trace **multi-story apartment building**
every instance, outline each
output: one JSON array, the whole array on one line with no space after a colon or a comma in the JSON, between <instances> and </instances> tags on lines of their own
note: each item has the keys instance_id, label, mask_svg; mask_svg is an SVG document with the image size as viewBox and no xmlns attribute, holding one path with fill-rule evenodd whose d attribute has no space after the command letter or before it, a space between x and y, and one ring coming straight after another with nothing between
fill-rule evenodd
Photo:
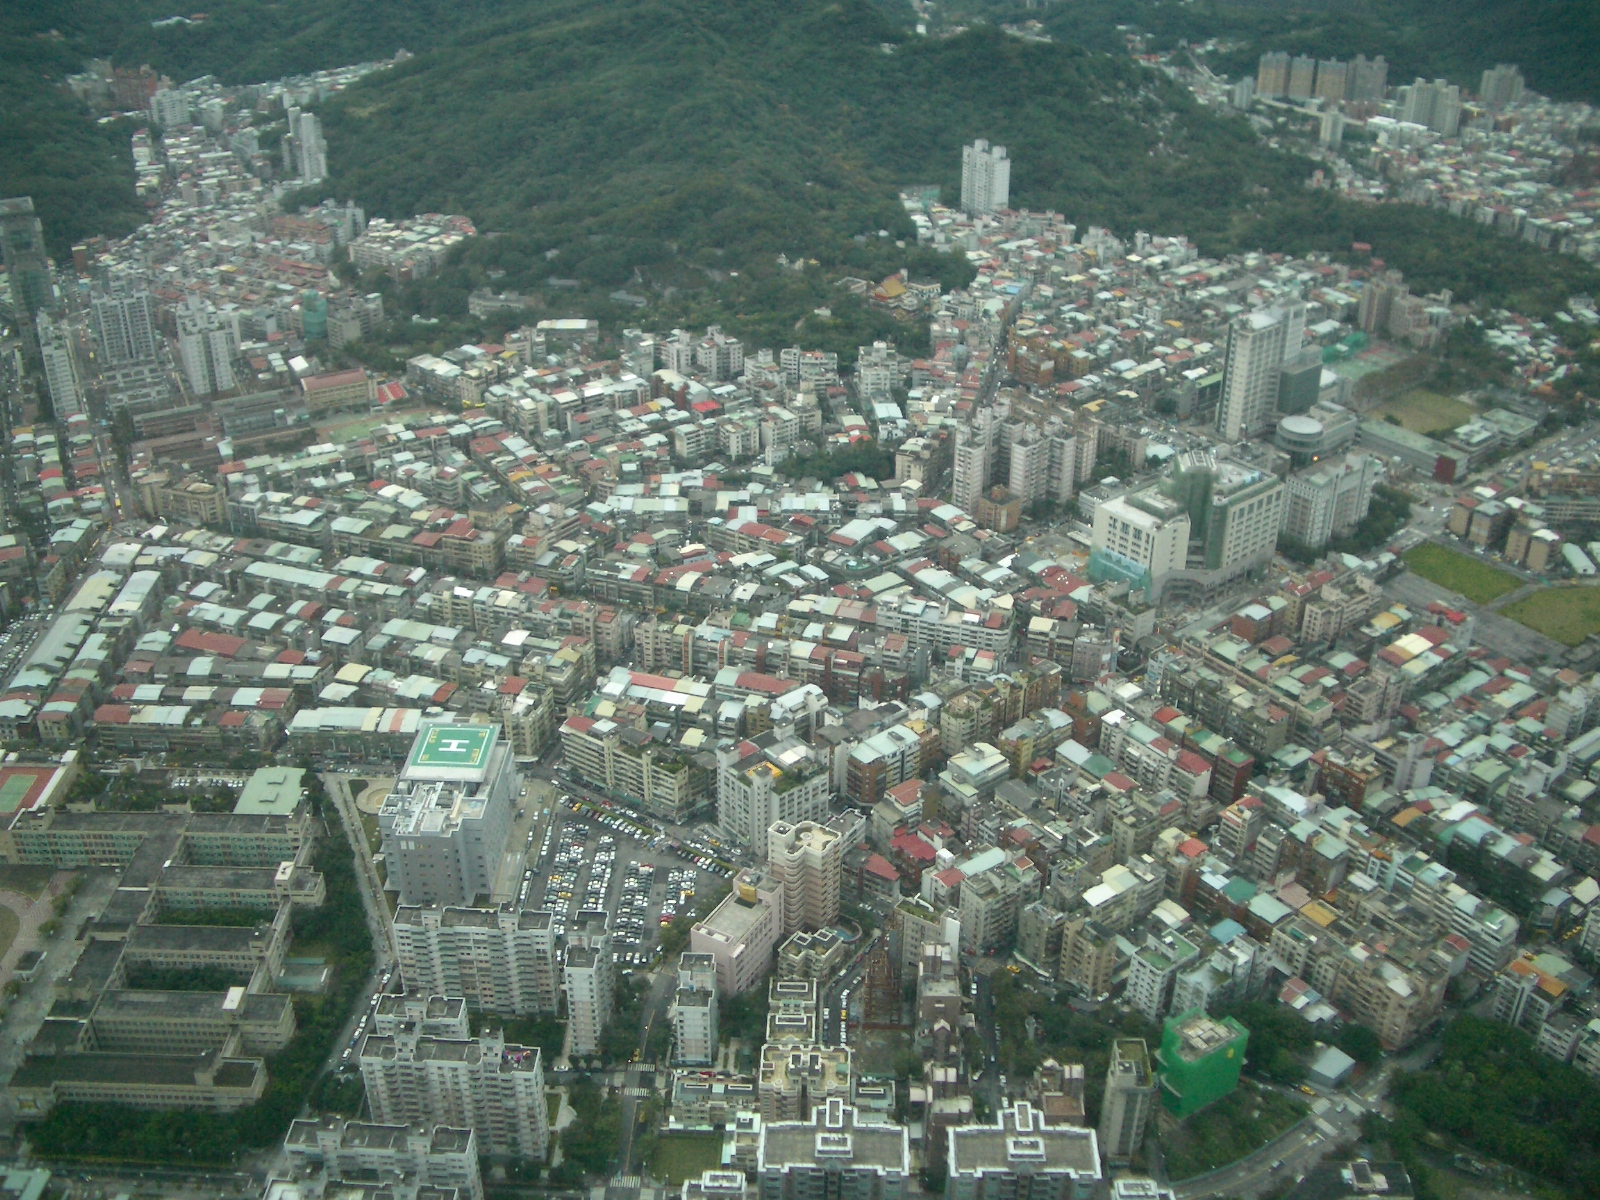
<instances>
[{"instance_id":1,"label":"multi-story apartment building","mask_svg":"<svg viewBox=\"0 0 1600 1200\"><path fill-rule=\"evenodd\" d=\"M338 1117L293 1120L283 1146L293 1176L303 1178L324 1173L328 1179L375 1179L381 1183L408 1179L439 1189L455 1189L460 1200L483 1200L476 1134L469 1128L454 1128L444 1125L375 1124Z\"/></svg>"},{"instance_id":2,"label":"multi-story apartment building","mask_svg":"<svg viewBox=\"0 0 1600 1200\"><path fill-rule=\"evenodd\" d=\"M670 821L681 821L705 801L708 789L707 773L692 763L680 749L654 742L648 733L609 719L572 715L559 727L565 761L585 780L637 802L643 811Z\"/></svg>"},{"instance_id":3,"label":"multi-story apartment building","mask_svg":"<svg viewBox=\"0 0 1600 1200\"><path fill-rule=\"evenodd\" d=\"M758 1095L763 1122L809 1121L814 1111L833 1099L842 1103L850 1100L853 1078L851 1050L845 1046L827 1047L813 1041L769 1040L762 1048L759 1064Z\"/></svg>"},{"instance_id":4,"label":"multi-story apartment building","mask_svg":"<svg viewBox=\"0 0 1600 1200\"><path fill-rule=\"evenodd\" d=\"M1037 1200L1088 1200L1098 1193L1103 1177L1095 1130L1069 1125L1048 1125L1031 1103L1019 1100L998 1112L994 1123L952 1127L946 1149L946 1200L1006 1200L1024 1194Z\"/></svg>"},{"instance_id":5,"label":"multi-story apartment building","mask_svg":"<svg viewBox=\"0 0 1600 1200\"><path fill-rule=\"evenodd\" d=\"M1120 1038L1113 1041L1098 1130L1100 1148L1108 1165L1126 1164L1142 1152L1145 1129L1153 1111L1158 1084L1151 1067L1147 1045L1143 1039Z\"/></svg>"},{"instance_id":6,"label":"multi-story apartment building","mask_svg":"<svg viewBox=\"0 0 1600 1200\"><path fill-rule=\"evenodd\" d=\"M721 834L734 842L763 850L768 847L768 830L775 824L813 823L825 819L832 790L830 772L814 750L803 741L784 730L773 730L751 738L719 746L717 790L718 824Z\"/></svg>"},{"instance_id":7,"label":"multi-story apartment building","mask_svg":"<svg viewBox=\"0 0 1600 1200\"><path fill-rule=\"evenodd\" d=\"M1010 161L1004 146L991 146L985 139L979 139L962 149L962 185L961 202L963 211L973 215L994 213L1009 206Z\"/></svg>"},{"instance_id":8,"label":"multi-story apartment building","mask_svg":"<svg viewBox=\"0 0 1600 1200\"><path fill-rule=\"evenodd\" d=\"M563 986L568 1002L569 1044L573 1055L588 1055L596 1053L613 1007L615 986L608 913L602 910L580 910L568 931L563 976Z\"/></svg>"},{"instance_id":9,"label":"multi-story apartment building","mask_svg":"<svg viewBox=\"0 0 1600 1200\"><path fill-rule=\"evenodd\" d=\"M521 1015L557 1011L562 969L552 915L549 911L402 905L395 912L393 924L399 969L408 987L430 994L462 996L473 1009L502 1014Z\"/></svg>"},{"instance_id":10,"label":"multi-story apartment building","mask_svg":"<svg viewBox=\"0 0 1600 1200\"><path fill-rule=\"evenodd\" d=\"M362 1039L358 1059L374 1121L383 1125L434 1122L473 1129L485 1152L543 1159L548 1151L549 1129L543 1065L540 1048L505 1043L499 1033L490 1031L475 1039L467 1036L464 1004L453 1000L456 1016L434 1020L430 1012L446 1007L418 997L408 1000L407 1012Z\"/></svg>"},{"instance_id":11,"label":"multi-story apartment building","mask_svg":"<svg viewBox=\"0 0 1600 1200\"><path fill-rule=\"evenodd\" d=\"M823 1196L852 1200L902 1200L907 1193L911 1169L908 1132L902 1125L866 1121L843 1097L833 1097L802 1119L763 1122L754 1166L759 1200L808 1200Z\"/></svg>"},{"instance_id":12,"label":"multi-story apartment building","mask_svg":"<svg viewBox=\"0 0 1600 1200\"><path fill-rule=\"evenodd\" d=\"M768 831L767 868L769 876L782 890L783 937L801 930L818 930L836 921L838 916L844 841L838 831L813 820L792 823L781 820L773 823Z\"/></svg>"},{"instance_id":13,"label":"multi-story apartment building","mask_svg":"<svg viewBox=\"0 0 1600 1200\"><path fill-rule=\"evenodd\" d=\"M676 1062L692 1065L710 1064L716 1057L718 1042L717 962L712 954L685 952L679 958L677 987L671 1004L674 1030L674 1057Z\"/></svg>"}]
</instances>

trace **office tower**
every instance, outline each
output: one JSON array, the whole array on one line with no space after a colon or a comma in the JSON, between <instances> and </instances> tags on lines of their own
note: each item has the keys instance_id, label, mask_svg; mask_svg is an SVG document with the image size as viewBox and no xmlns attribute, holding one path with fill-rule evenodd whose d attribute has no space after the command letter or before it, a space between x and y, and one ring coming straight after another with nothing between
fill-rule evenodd
<instances>
[{"instance_id":1,"label":"office tower","mask_svg":"<svg viewBox=\"0 0 1600 1200\"><path fill-rule=\"evenodd\" d=\"M428 994L460 996L475 1010L519 1016L557 1010L560 987L560 968L553 914L549 911L400 905L394 915L393 926L399 969L407 987Z\"/></svg>"},{"instance_id":2,"label":"office tower","mask_svg":"<svg viewBox=\"0 0 1600 1200\"><path fill-rule=\"evenodd\" d=\"M1292 58L1289 69L1287 94L1290 99L1308 99L1313 95L1316 69L1316 59L1302 55Z\"/></svg>"},{"instance_id":3,"label":"office tower","mask_svg":"<svg viewBox=\"0 0 1600 1200\"><path fill-rule=\"evenodd\" d=\"M100 350L103 368L156 360L158 339L156 305L151 293L141 287L129 291L119 290L110 294L97 296L90 302Z\"/></svg>"},{"instance_id":4,"label":"office tower","mask_svg":"<svg viewBox=\"0 0 1600 1200\"><path fill-rule=\"evenodd\" d=\"M614 979L608 914L601 910L586 909L579 911L568 933L563 985L568 999L569 1046L571 1055L591 1055L598 1052L600 1040L613 1008Z\"/></svg>"},{"instance_id":5,"label":"office tower","mask_svg":"<svg viewBox=\"0 0 1600 1200\"><path fill-rule=\"evenodd\" d=\"M83 394L72 332L65 322L55 322L42 310L37 316L36 327L41 362L55 419L61 421L84 412Z\"/></svg>"},{"instance_id":6,"label":"office tower","mask_svg":"<svg viewBox=\"0 0 1600 1200\"><path fill-rule=\"evenodd\" d=\"M677 986L671 1006L675 1037L675 1061L689 1065L711 1064L716 1057L718 1042L717 961L713 954L686 952L679 957Z\"/></svg>"},{"instance_id":7,"label":"office tower","mask_svg":"<svg viewBox=\"0 0 1600 1200\"><path fill-rule=\"evenodd\" d=\"M782 889L783 937L802 929L816 931L837 921L844 843L838 832L814 821L791 823L780 821L770 826L768 840L768 874Z\"/></svg>"},{"instance_id":8,"label":"office tower","mask_svg":"<svg viewBox=\"0 0 1600 1200\"><path fill-rule=\"evenodd\" d=\"M1033 1200L1088 1200L1098 1194L1103 1177L1096 1131L1073 1125L1049 1125L1029 1101L1019 1101L1001 1109L994 1123L951 1127L947 1145L947 1200L1013 1200L1025 1196Z\"/></svg>"},{"instance_id":9,"label":"office tower","mask_svg":"<svg viewBox=\"0 0 1600 1200\"><path fill-rule=\"evenodd\" d=\"M988 482L989 449L985 431L979 431L970 424L964 423L957 427L955 438L952 493L953 504L969 514L975 514L979 499L983 494Z\"/></svg>"},{"instance_id":10,"label":"office tower","mask_svg":"<svg viewBox=\"0 0 1600 1200\"><path fill-rule=\"evenodd\" d=\"M400 775L380 808L378 819L388 871L388 886L399 891L401 904L470 907L478 897L492 898L502 868L514 804L522 788L510 745L501 738L498 726L427 722L419 729Z\"/></svg>"},{"instance_id":11,"label":"office tower","mask_svg":"<svg viewBox=\"0 0 1600 1200\"><path fill-rule=\"evenodd\" d=\"M29 357L35 357L38 348L34 314L42 310L53 310L55 305L52 281L42 233L42 225L36 214L31 196L0 200L0 248L7 271L14 314Z\"/></svg>"},{"instance_id":12,"label":"office tower","mask_svg":"<svg viewBox=\"0 0 1600 1200\"><path fill-rule=\"evenodd\" d=\"M383 1031L368 1034L361 1043L358 1060L375 1124L441 1124L472 1129L485 1153L544 1159L549 1139L546 1092L540 1048L506 1043L498 1032L489 1031L476 1038L464 1036L464 1002L432 996L425 1001L411 997L411 1010ZM461 1020L429 1033L426 1012L445 1005L459 1006Z\"/></svg>"},{"instance_id":13,"label":"office tower","mask_svg":"<svg viewBox=\"0 0 1600 1200\"><path fill-rule=\"evenodd\" d=\"M1107 1166L1126 1164L1140 1153L1147 1123L1152 1112L1156 1083L1151 1071L1147 1045L1142 1039L1120 1038L1114 1040L1107 1074L1098 1133L1099 1146Z\"/></svg>"},{"instance_id":14,"label":"office tower","mask_svg":"<svg viewBox=\"0 0 1600 1200\"><path fill-rule=\"evenodd\" d=\"M164 131L174 130L190 124L192 119L191 97L186 92L176 89L159 89L151 95L148 106L153 123Z\"/></svg>"},{"instance_id":15,"label":"office tower","mask_svg":"<svg viewBox=\"0 0 1600 1200\"><path fill-rule=\"evenodd\" d=\"M1431 84L1418 76L1407 90L1402 112L1403 120L1424 126L1446 137L1454 137L1458 130L1461 104L1459 87L1449 84L1445 79L1436 79Z\"/></svg>"},{"instance_id":16,"label":"office tower","mask_svg":"<svg viewBox=\"0 0 1600 1200\"><path fill-rule=\"evenodd\" d=\"M1288 90L1290 63L1289 55L1285 52L1272 52L1261 55L1259 62L1257 79L1255 85L1255 92L1262 96L1271 98L1285 95Z\"/></svg>"},{"instance_id":17,"label":"office tower","mask_svg":"<svg viewBox=\"0 0 1600 1200\"><path fill-rule=\"evenodd\" d=\"M1357 55L1347 74L1347 96L1353 101L1379 101L1384 98L1387 84L1387 64L1382 54L1371 60L1367 60L1364 55Z\"/></svg>"},{"instance_id":18,"label":"office tower","mask_svg":"<svg viewBox=\"0 0 1600 1200\"><path fill-rule=\"evenodd\" d=\"M755 1175L759 1200L817 1200L826 1196L840 1200L904 1200L911 1171L908 1131L904 1126L865 1120L843 1099L835 1097L818 1106L810 1118L763 1123L756 1152Z\"/></svg>"},{"instance_id":19,"label":"office tower","mask_svg":"<svg viewBox=\"0 0 1600 1200\"><path fill-rule=\"evenodd\" d=\"M766 846L770 827L776 821L796 822L826 819L831 791L831 778L825 764L811 748L787 729L772 729L753 738L721 743L717 750L718 767L717 796L719 830L726 838L759 851Z\"/></svg>"},{"instance_id":20,"label":"office tower","mask_svg":"<svg viewBox=\"0 0 1600 1200\"><path fill-rule=\"evenodd\" d=\"M1491 108L1498 111L1521 100L1524 92L1524 81L1519 68L1513 65L1501 64L1482 73L1479 98Z\"/></svg>"},{"instance_id":21,"label":"office tower","mask_svg":"<svg viewBox=\"0 0 1600 1200\"><path fill-rule=\"evenodd\" d=\"M236 317L230 319L196 296L190 296L175 314L178 330L178 354L191 394L198 396L208 396L231 390L237 385L233 364L238 345Z\"/></svg>"},{"instance_id":22,"label":"office tower","mask_svg":"<svg viewBox=\"0 0 1600 1200\"><path fill-rule=\"evenodd\" d=\"M1305 304L1299 300L1280 305L1258 309L1234 319L1229 327L1221 397L1218 405L1217 428L1222 438L1233 443L1266 429L1275 410L1282 366L1287 358L1300 350L1305 321Z\"/></svg>"},{"instance_id":23,"label":"office tower","mask_svg":"<svg viewBox=\"0 0 1600 1200\"><path fill-rule=\"evenodd\" d=\"M1321 391L1323 366L1320 348L1311 343L1286 356L1279 378L1277 401L1277 413L1286 415L1306 412L1318 403ZM1324 116L1339 116L1335 113Z\"/></svg>"},{"instance_id":24,"label":"office tower","mask_svg":"<svg viewBox=\"0 0 1600 1200\"><path fill-rule=\"evenodd\" d=\"M973 215L992 213L1009 207L1009 185L1010 163L1005 146L992 146L984 139L977 139L972 145L962 147L962 186L961 203L963 211Z\"/></svg>"},{"instance_id":25,"label":"office tower","mask_svg":"<svg viewBox=\"0 0 1600 1200\"><path fill-rule=\"evenodd\" d=\"M1322 60L1318 63L1314 95L1330 104L1342 101L1346 96L1348 67L1346 63L1338 60Z\"/></svg>"},{"instance_id":26,"label":"office tower","mask_svg":"<svg viewBox=\"0 0 1600 1200\"><path fill-rule=\"evenodd\" d=\"M747 870L734 877L732 890L714 910L691 928L690 943L692 951L711 955L717 963L719 994L735 996L760 983L770 969L782 924L782 892L780 886L761 873Z\"/></svg>"}]
</instances>

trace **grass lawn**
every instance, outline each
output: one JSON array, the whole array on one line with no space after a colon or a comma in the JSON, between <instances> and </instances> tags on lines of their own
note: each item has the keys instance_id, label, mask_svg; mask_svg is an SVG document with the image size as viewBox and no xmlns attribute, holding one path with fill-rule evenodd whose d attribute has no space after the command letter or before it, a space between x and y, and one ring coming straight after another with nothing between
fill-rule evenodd
<instances>
[{"instance_id":1,"label":"grass lawn","mask_svg":"<svg viewBox=\"0 0 1600 1200\"><path fill-rule=\"evenodd\" d=\"M1404 557L1410 568L1425 578L1462 595L1476 603L1483 604L1520 587L1523 583L1517 576L1496 568L1473 557L1432 543L1424 543L1405 553Z\"/></svg>"},{"instance_id":2,"label":"grass lawn","mask_svg":"<svg viewBox=\"0 0 1600 1200\"><path fill-rule=\"evenodd\" d=\"M1438 394L1419 389L1381 406L1370 414L1368 419L1382 421L1388 414L1397 417L1405 428L1416 433L1430 434L1454 428L1472 419L1477 411L1471 404Z\"/></svg>"},{"instance_id":3,"label":"grass lawn","mask_svg":"<svg viewBox=\"0 0 1600 1200\"><path fill-rule=\"evenodd\" d=\"M1501 610L1504 615L1569 646L1581 643L1589 634L1600 631L1600 587L1594 586L1543 589L1518 600Z\"/></svg>"},{"instance_id":4,"label":"grass lawn","mask_svg":"<svg viewBox=\"0 0 1600 1200\"><path fill-rule=\"evenodd\" d=\"M40 865L0 864L0 890L19 893L36 899L44 890L55 871L53 867Z\"/></svg>"},{"instance_id":5,"label":"grass lawn","mask_svg":"<svg viewBox=\"0 0 1600 1200\"><path fill-rule=\"evenodd\" d=\"M658 1138L650 1167L651 1175L674 1188L679 1187L684 1179L691 1178L698 1179L703 1171L720 1168L723 1139L720 1133L664 1133Z\"/></svg>"},{"instance_id":6,"label":"grass lawn","mask_svg":"<svg viewBox=\"0 0 1600 1200\"><path fill-rule=\"evenodd\" d=\"M1259 1087L1244 1079L1237 1090L1162 1134L1163 1150L1169 1177L1179 1181L1225 1166L1266 1145L1300 1120L1307 1108L1301 1101Z\"/></svg>"},{"instance_id":7,"label":"grass lawn","mask_svg":"<svg viewBox=\"0 0 1600 1200\"><path fill-rule=\"evenodd\" d=\"M19 930L20 924L18 916L8 908L0 906L0 957L10 948Z\"/></svg>"}]
</instances>

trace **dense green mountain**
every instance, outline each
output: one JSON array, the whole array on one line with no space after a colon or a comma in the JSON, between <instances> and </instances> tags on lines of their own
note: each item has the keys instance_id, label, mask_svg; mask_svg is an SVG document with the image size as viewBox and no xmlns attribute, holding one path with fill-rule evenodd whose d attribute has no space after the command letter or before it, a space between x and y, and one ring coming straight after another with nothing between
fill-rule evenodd
<instances>
[{"instance_id":1,"label":"dense green mountain","mask_svg":"<svg viewBox=\"0 0 1600 1200\"><path fill-rule=\"evenodd\" d=\"M1245 122L1199 108L1185 90L1125 55L1009 38L983 27L954 38L908 38L862 0L548 0L515 26L468 46L441 48L357 85L325 111L337 192L356 195L378 214L463 209L500 236L479 241L418 299L440 316L465 309L465 291L496 276L501 287L530 287L555 274L595 285L704 283L703 271L743 269L732 296L695 315L724 319L754 336L779 334L827 294L775 278L771 263L779 252L866 274L904 266L908 258L877 232L910 233L894 199L897 185L932 182L958 195L960 146L978 135L1009 146L1013 205L1062 211L1079 224L1188 234L1209 254L1252 249L1345 252L1363 240L1422 287L1542 311L1599 281L1592 269L1502 240L1441 212L1340 202L1305 189L1310 163L1264 147Z\"/></svg>"},{"instance_id":2,"label":"dense green mountain","mask_svg":"<svg viewBox=\"0 0 1600 1200\"><path fill-rule=\"evenodd\" d=\"M524 235L495 254L514 277L551 274L538 250L561 249L560 274L620 284L633 270L679 255L735 264L759 252L837 256L854 235L906 229L894 197L897 184L936 183L957 192L961 144L981 135L1011 148L1013 202L1124 228L1183 228L1199 236L1220 237L1248 196L1295 190L1307 174L1305 165L1261 148L1247 126L1199 111L1182 90L1126 58L1010 39L986 30L947 40L906 39L860 0L552 0L534 20L470 46L441 49L355 86L325 112L335 189L360 197L374 212L400 214L430 208L465 209L490 228Z\"/></svg>"}]
</instances>

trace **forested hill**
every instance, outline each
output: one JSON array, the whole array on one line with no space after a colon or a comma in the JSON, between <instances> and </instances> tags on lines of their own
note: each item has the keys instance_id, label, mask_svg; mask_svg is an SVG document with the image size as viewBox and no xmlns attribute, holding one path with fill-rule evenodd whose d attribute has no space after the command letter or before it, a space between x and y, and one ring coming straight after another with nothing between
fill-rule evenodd
<instances>
[{"instance_id":1,"label":"forested hill","mask_svg":"<svg viewBox=\"0 0 1600 1200\"><path fill-rule=\"evenodd\" d=\"M734 264L755 251L825 256L857 235L905 227L894 195L898 185L932 182L957 195L961 145L979 136L1010 147L1013 205L1059 209L1077 220L1225 238L1236 214L1248 204L1301 187L1308 166L1262 148L1245 122L1218 119L1198 108L1184 91L1124 56L1028 42L981 30L950 39L907 38L861 0L555 0L528 10L531 18L466 46L442 48L362 82L324 110L335 191L360 198L374 214L465 209L487 228L526 235L523 251L561 250L561 273L604 283L672 255L711 252ZM541 258L533 275L551 274Z\"/></svg>"}]
</instances>

